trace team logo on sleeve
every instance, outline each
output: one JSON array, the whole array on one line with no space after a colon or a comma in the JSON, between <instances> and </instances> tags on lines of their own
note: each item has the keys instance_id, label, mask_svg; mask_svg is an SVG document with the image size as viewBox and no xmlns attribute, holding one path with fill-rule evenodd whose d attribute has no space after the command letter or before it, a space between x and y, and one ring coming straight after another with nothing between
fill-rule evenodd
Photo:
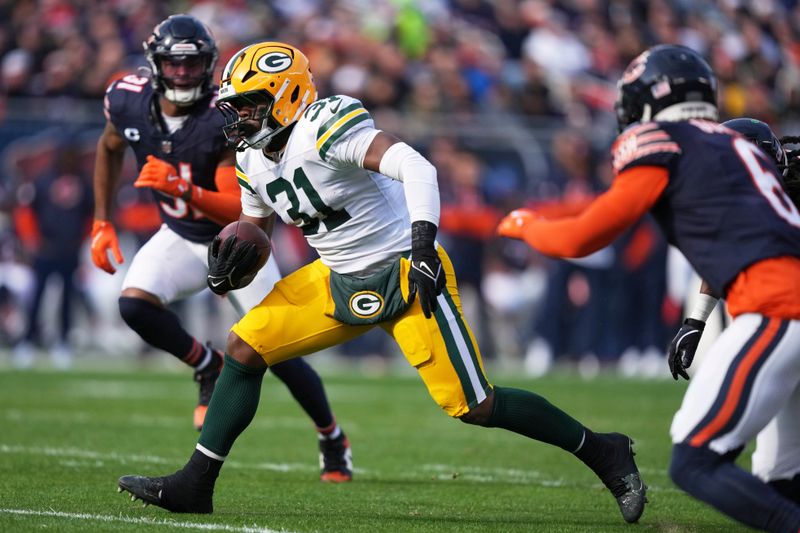
<instances>
[{"instance_id":1,"label":"team logo on sleeve","mask_svg":"<svg viewBox=\"0 0 800 533\"><path fill-rule=\"evenodd\" d=\"M357 317L362 318L370 318L374 317L380 313L384 305L384 301L381 295L372 291L359 291L352 295L349 302L350 311Z\"/></svg>"},{"instance_id":2,"label":"team logo on sleeve","mask_svg":"<svg viewBox=\"0 0 800 533\"><path fill-rule=\"evenodd\" d=\"M270 73L277 73L287 70L292 64L292 58L286 53L278 51L274 51L261 56L256 63L257 68L263 72Z\"/></svg>"},{"instance_id":3,"label":"team logo on sleeve","mask_svg":"<svg viewBox=\"0 0 800 533\"><path fill-rule=\"evenodd\" d=\"M657 123L649 122L627 128L617 139L612 147L612 166L617 174L629 165L637 161L641 164L654 164L660 166L665 166L655 161L663 161L665 156L681 153L680 146L670 137L668 133L660 128Z\"/></svg>"}]
</instances>

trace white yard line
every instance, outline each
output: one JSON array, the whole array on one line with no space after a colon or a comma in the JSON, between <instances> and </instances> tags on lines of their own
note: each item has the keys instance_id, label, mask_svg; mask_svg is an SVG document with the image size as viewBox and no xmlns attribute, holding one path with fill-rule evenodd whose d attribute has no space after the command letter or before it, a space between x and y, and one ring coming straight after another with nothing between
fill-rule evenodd
<instances>
[{"instance_id":1,"label":"white yard line","mask_svg":"<svg viewBox=\"0 0 800 533\"><path fill-rule=\"evenodd\" d=\"M171 460L157 456L132 454L128 455L119 454L115 452L107 453L103 453L75 448L39 447L29 447L13 445L0 444L0 454L13 454L36 455L68 458L75 459L104 460L119 462L124 464L129 462L144 463L167 464L172 465L180 461Z\"/></svg>"},{"instance_id":2,"label":"white yard line","mask_svg":"<svg viewBox=\"0 0 800 533\"><path fill-rule=\"evenodd\" d=\"M37 447L29 447L14 445L0 444L0 454L17 454L47 456L71 459L79 459L99 461L109 461L123 464L136 463L142 463L168 465L177 467L182 463L181 459L170 459L153 455L123 454L115 452L105 453L75 448ZM308 464L290 463L271 463L267 462L251 463L243 463L238 461L228 460L225 465L229 468L243 468L279 472L302 471L317 471L318 467L315 461Z\"/></svg>"},{"instance_id":3,"label":"white yard line","mask_svg":"<svg viewBox=\"0 0 800 533\"><path fill-rule=\"evenodd\" d=\"M382 477L389 476L407 479L416 479L422 477L432 477L439 480L458 479L474 482L485 483L501 482L513 484L524 484L548 487L562 487L572 484L562 478L546 479L540 471L491 467L480 467L469 465L423 464L410 471L386 473L377 470L355 467L356 474ZM75 448L39 447L29 447L17 445L0 444L0 454L14 454L48 456L67 460L63 465L84 468L88 466L102 467L104 461L122 464L153 464L177 467L182 464L182 459L171 459L153 455L123 454L115 452L100 452ZM258 470L283 473L292 472L318 472L317 463L278 463L262 462L246 463L229 459L225 463L227 468ZM654 469L643 469L650 490L669 492L681 492L668 485L654 484L648 476L666 476L665 472ZM86 464L79 461L94 461L94 464ZM78 460L73 464L69 463Z\"/></svg>"},{"instance_id":4,"label":"white yard line","mask_svg":"<svg viewBox=\"0 0 800 533\"><path fill-rule=\"evenodd\" d=\"M213 524L209 523L174 521L165 519L143 518L138 518L122 516L64 512L51 510L12 509L0 508L0 514L6 514L28 516L53 517L87 521L134 524L158 526L164 526L194 530L217 531L240 533L279 533L286 530L274 530L257 526L243 526L239 527L223 524Z\"/></svg>"},{"instance_id":5,"label":"white yard line","mask_svg":"<svg viewBox=\"0 0 800 533\"><path fill-rule=\"evenodd\" d=\"M103 421L97 414L83 411L65 410L33 410L8 409L0 411L0 417L15 423L27 423L32 421L41 422L57 422L61 423L68 422L74 424L96 424ZM310 426L307 418L299 415L294 417L288 417L270 416L255 420L248 427L273 430L294 429L308 430ZM157 416L132 414L126 418L126 423L135 426L151 427L155 426L169 428L180 427L188 424L188 417L178 416ZM348 424L348 427L353 427L353 424Z\"/></svg>"}]
</instances>

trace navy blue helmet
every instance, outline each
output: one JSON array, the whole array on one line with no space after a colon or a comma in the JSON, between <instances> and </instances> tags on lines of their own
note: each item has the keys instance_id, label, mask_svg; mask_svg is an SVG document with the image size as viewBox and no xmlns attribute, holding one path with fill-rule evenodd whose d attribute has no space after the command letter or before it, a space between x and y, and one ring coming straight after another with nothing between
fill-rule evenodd
<instances>
[{"instance_id":1,"label":"navy blue helmet","mask_svg":"<svg viewBox=\"0 0 800 533\"><path fill-rule=\"evenodd\" d=\"M737 118L722 123L723 126L738 132L754 144L758 146L768 155L774 160L779 170L785 177L788 166L787 155L780 141L767 124L759 120L748 118Z\"/></svg>"},{"instance_id":2,"label":"navy blue helmet","mask_svg":"<svg viewBox=\"0 0 800 533\"><path fill-rule=\"evenodd\" d=\"M618 93L615 110L620 131L633 123L660 120L674 121L692 118L717 119L717 79L708 63L697 53L686 47L675 45L659 45L651 48L641 54L629 64L618 83Z\"/></svg>"},{"instance_id":3,"label":"navy blue helmet","mask_svg":"<svg viewBox=\"0 0 800 533\"><path fill-rule=\"evenodd\" d=\"M218 51L215 40L205 25L192 16L179 14L170 16L155 27L152 34L143 44L146 58L152 71L152 81L153 88L171 102L179 106L188 106L208 95L213 87L214 70L218 57Z\"/></svg>"}]
</instances>

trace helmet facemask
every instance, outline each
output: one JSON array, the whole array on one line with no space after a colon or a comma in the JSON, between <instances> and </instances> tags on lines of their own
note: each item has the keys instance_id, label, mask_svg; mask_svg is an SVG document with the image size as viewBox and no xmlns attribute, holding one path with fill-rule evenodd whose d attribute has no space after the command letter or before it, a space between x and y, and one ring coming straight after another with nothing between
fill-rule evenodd
<instances>
[{"instance_id":1,"label":"helmet facemask","mask_svg":"<svg viewBox=\"0 0 800 533\"><path fill-rule=\"evenodd\" d=\"M782 176L786 177L788 173L788 157L779 139L773 134L771 134L769 140L761 140L760 142L750 139L754 143L761 147L763 151L771 156L774 160L778 169Z\"/></svg>"},{"instance_id":2,"label":"helmet facemask","mask_svg":"<svg viewBox=\"0 0 800 533\"><path fill-rule=\"evenodd\" d=\"M181 55L171 54L158 54L153 56L151 63L158 90L168 101L180 107L190 106L208 94L211 81L211 74L213 58L208 54Z\"/></svg>"},{"instance_id":3,"label":"helmet facemask","mask_svg":"<svg viewBox=\"0 0 800 533\"><path fill-rule=\"evenodd\" d=\"M261 149L268 153L278 153L283 149L295 125L311 102L316 100L317 94L307 57L301 51L290 45L278 42L263 42L247 46L233 56L223 70L217 106L227 120L224 130L227 139L240 151L250 148Z\"/></svg>"},{"instance_id":4,"label":"helmet facemask","mask_svg":"<svg viewBox=\"0 0 800 533\"><path fill-rule=\"evenodd\" d=\"M748 137L749 140L758 146L773 159L779 171L783 177L786 177L788 173L788 157L780 142L773 133L768 140L762 138L761 140Z\"/></svg>"},{"instance_id":5,"label":"helmet facemask","mask_svg":"<svg viewBox=\"0 0 800 533\"><path fill-rule=\"evenodd\" d=\"M236 95L222 101L218 100L215 104L225 118L226 124L223 128L226 139L240 152L247 148L260 149L267 147L272 139L287 127L279 123L272 115L274 100L269 92L262 90L257 90Z\"/></svg>"}]
</instances>

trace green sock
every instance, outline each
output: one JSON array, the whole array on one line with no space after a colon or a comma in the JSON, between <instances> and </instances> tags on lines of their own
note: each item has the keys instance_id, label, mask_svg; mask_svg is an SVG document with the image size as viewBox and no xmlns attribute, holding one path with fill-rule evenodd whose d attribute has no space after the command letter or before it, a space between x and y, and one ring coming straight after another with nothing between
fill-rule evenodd
<instances>
[{"instance_id":1,"label":"green sock","mask_svg":"<svg viewBox=\"0 0 800 533\"><path fill-rule=\"evenodd\" d=\"M495 387L493 409L487 426L503 428L539 441L556 446L573 453L579 448L583 440L584 426L537 394L519 389Z\"/></svg>"},{"instance_id":2,"label":"green sock","mask_svg":"<svg viewBox=\"0 0 800 533\"><path fill-rule=\"evenodd\" d=\"M198 443L209 450L223 457L227 456L234 442L239 435L251 422L256 412L260 398L260 390L266 368L256 369L242 364L226 354L224 358L224 365L215 387L206 415Z\"/></svg>"}]
</instances>

